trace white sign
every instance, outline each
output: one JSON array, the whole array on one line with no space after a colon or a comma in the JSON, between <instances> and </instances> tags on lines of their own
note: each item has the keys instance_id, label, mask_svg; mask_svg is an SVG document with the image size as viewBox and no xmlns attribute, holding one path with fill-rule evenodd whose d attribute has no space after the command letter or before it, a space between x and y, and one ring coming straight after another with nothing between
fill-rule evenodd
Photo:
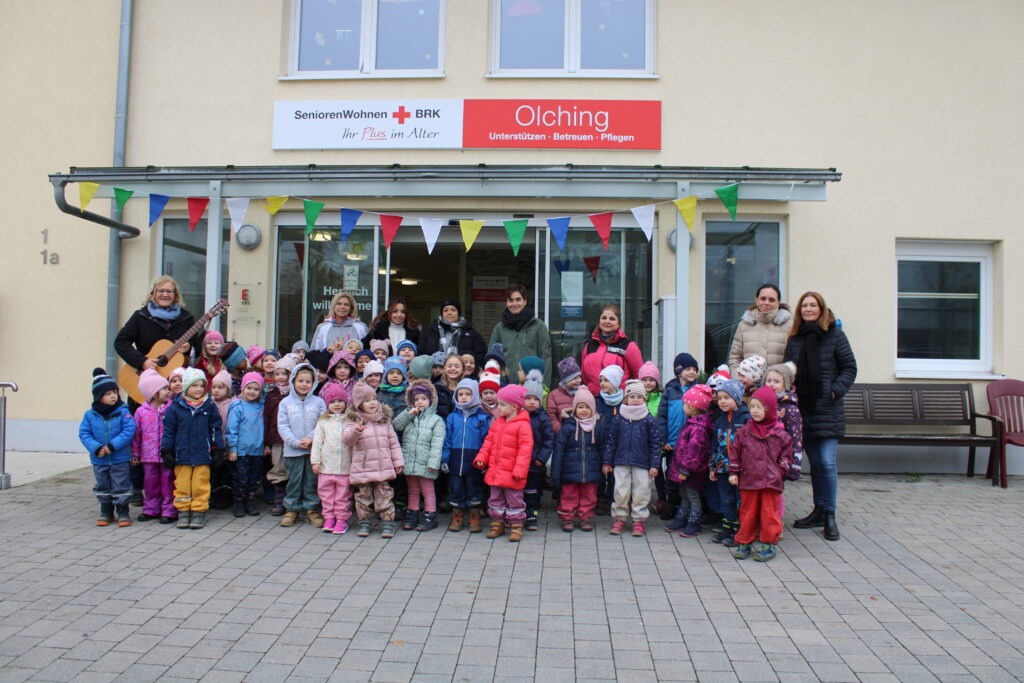
<instances>
[{"instance_id":1,"label":"white sign","mask_svg":"<svg viewBox=\"0 0 1024 683\"><path fill-rule=\"evenodd\" d=\"M275 101L273 124L273 149L334 149L461 148L463 140L463 100L343 100L339 101Z\"/></svg>"},{"instance_id":2,"label":"white sign","mask_svg":"<svg viewBox=\"0 0 1024 683\"><path fill-rule=\"evenodd\" d=\"M359 289L359 265L352 266L346 265L343 270L343 289L351 292Z\"/></svg>"},{"instance_id":3,"label":"white sign","mask_svg":"<svg viewBox=\"0 0 1024 683\"><path fill-rule=\"evenodd\" d=\"M583 275L582 271L566 271L561 273L561 300L562 316L565 318L580 318L583 314Z\"/></svg>"}]
</instances>

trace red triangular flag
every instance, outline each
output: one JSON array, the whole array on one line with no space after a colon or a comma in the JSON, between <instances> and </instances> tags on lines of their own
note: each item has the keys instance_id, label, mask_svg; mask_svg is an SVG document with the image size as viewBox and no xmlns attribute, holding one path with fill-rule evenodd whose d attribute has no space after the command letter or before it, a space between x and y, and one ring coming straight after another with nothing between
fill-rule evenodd
<instances>
[{"instance_id":1,"label":"red triangular flag","mask_svg":"<svg viewBox=\"0 0 1024 683\"><path fill-rule=\"evenodd\" d=\"M383 235L385 246L389 249L403 219L401 216L380 214L382 235Z\"/></svg>"},{"instance_id":2,"label":"red triangular flag","mask_svg":"<svg viewBox=\"0 0 1024 683\"><path fill-rule=\"evenodd\" d=\"M588 217L594 226L600 237L605 250L608 250L612 216L612 212L590 215Z\"/></svg>"},{"instance_id":3,"label":"red triangular flag","mask_svg":"<svg viewBox=\"0 0 1024 683\"><path fill-rule=\"evenodd\" d=\"M596 282L601 256L593 256L591 257L584 257L583 260L589 271L595 284Z\"/></svg>"},{"instance_id":4,"label":"red triangular flag","mask_svg":"<svg viewBox=\"0 0 1024 683\"><path fill-rule=\"evenodd\" d=\"M202 216L209 202L209 197L188 197L187 204L189 219L190 231L194 231L195 227Z\"/></svg>"}]
</instances>

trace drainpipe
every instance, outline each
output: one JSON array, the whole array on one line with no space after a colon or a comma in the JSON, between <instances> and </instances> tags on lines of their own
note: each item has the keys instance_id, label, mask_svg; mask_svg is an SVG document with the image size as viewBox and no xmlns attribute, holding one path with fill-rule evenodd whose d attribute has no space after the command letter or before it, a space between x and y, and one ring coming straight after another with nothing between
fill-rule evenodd
<instances>
[{"instance_id":1,"label":"drainpipe","mask_svg":"<svg viewBox=\"0 0 1024 683\"><path fill-rule=\"evenodd\" d=\"M115 123L113 153L113 167L125 167L128 94L131 50L133 0L122 0L121 5L115 110ZM114 348L114 340L119 330L119 293L121 281L122 240L136 236L119 230L110 232L108 239L108 265L106 331L106 367L109 373L116 373L117 357ZM122 216L115 200L111 199L111 218L118 223L122 223Z\"/></svg>"}]
</instances>

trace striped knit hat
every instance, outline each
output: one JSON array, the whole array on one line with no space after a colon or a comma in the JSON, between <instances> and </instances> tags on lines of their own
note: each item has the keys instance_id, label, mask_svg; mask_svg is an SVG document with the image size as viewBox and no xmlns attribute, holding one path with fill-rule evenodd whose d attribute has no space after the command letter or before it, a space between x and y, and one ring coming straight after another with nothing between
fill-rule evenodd
<instances>
[{"instance_id":1,"label":"striped knit hat","mask_svg":"<svg viewBox=\"0 0 1024 683\"><path fill-rule=\"evenodd\" d=\"M94 401L99 401L103 395L112 390L118 391L118 387L115 381L103 368L98 367L93 370L92 394Z\"/></svg>"}]
</instances>

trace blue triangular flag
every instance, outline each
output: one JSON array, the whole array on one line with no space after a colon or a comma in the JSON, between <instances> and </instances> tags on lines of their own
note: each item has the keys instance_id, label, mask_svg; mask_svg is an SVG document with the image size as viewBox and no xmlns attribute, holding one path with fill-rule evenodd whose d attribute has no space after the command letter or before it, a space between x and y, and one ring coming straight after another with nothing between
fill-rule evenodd
<instances>
[{"instance_id":1,"label":"blue triangular flag","mask_svg":"<svg viewBox=\"0 0 1024 683\"><path fill-rule=\"evenodd\" d=\"M565 259L563 260L553 260L553 264L557 270L560 274L566 272L569 268L571 263L570 259Z\"/></svg>"},{"instance_id":2,"label":"blue triangular flag","mask_svg":"<svg viewBox=\"0 0 1024 683\"><path fill-rule=\"evenodd\" d=\"M557 218L548 218L547 221L549 228L554 236L557 243L560 249L564 250L570 219L570 217L561 217Z\"/></svg>"},{"instance_id":3,"label":"blue triangular flag","mask_svg":"<svg viewBox=\"0 0 1024 683\"><path fill-rule=\"evenodd\" d=\"M343 243L349 237L357 222L363 212L360 210L356 210L341 208L341 231L340 238Z\"/></svg>"},{"instance_id":4,"label":"blue triangular flag","mask_svg":"<svg viewBox=\"0 0 1024 683\"><path fill-rule=\"evenodd\" d=\"M150 197L149 226L152 226L159 218L170 198L169 196L158 194L151 194Z\"/></svg>"}]
</instances>

